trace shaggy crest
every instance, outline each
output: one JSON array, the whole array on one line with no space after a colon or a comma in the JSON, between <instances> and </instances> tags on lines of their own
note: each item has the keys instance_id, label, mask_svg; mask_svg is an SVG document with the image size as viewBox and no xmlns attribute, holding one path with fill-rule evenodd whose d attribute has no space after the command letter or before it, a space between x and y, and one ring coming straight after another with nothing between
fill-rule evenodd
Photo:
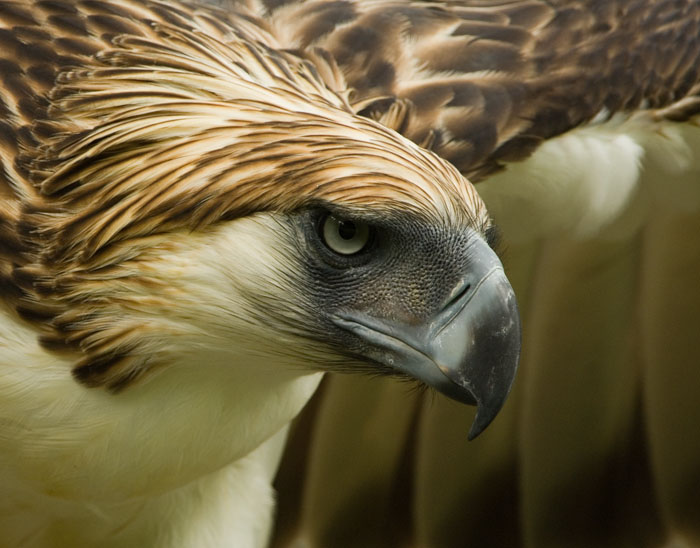
<instances>
[{"instance_id":1,"label":"shaggy crest","mask_svg":"<svg viewBox=\"0 0 700 548\"><path fill-rule=\"evenodd\" d=\"M206 231L218 224L262 211L289 212L323 203L380 214L405 209L434 222L457 222L486 229L490 221L473 187L450 165L376 123L356 116L343 96L330 90L310 63L231 34L227 43L198 31L149 22L148 36L122 35L79 67L59 74L44 118L31 127L39 144L25 147L19 158L39 196L27 201L20 223L25 261L13 271L12 282L23 289L16 308L22 316L42 326L44 346L80 353L75 374L86 383L121 388L157 362L156 352L148 351L149 325L120 318L122 308L163 307L176 297L157 276L149 276L140 266L151 250L167 248L168 237L179 231ZM144 284L157 288L163 299L144 297Z\"/></svg>"}]
</instances>

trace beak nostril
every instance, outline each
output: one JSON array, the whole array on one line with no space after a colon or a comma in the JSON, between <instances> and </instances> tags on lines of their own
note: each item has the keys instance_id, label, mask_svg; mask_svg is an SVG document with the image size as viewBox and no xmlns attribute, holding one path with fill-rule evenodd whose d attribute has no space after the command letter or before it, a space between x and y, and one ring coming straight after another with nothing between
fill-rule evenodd
<instances>
[{"instance_id":1,"label":"beak nostril","mask_svg":"<svg viewBox=\"0 0 700 548\"><path fill-rule=\"evenodd\" d=\"M471 288L471 284L467 283L458 293L455 297L454 301L457 301L461 299L470 289Z\"/></svg>"},{"instance_id":2,"label":"beak nostril","mask_svg":"<svg viewBox=\"0 0 700 548\"><path fill-rule=\"evenodd\" d=\"M448 297L442 310L458 302L468 293L471 288L471 284L465 281L461 281L452 291Z\"/></svg>"}]
</instances>

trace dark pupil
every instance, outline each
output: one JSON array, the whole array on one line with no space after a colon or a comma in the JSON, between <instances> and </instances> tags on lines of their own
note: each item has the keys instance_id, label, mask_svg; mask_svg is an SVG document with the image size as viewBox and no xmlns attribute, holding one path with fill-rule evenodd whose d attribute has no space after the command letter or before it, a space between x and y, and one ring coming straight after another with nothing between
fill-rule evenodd
<instances>
[{"instance_id":1,"label":"dark pupil","mask_svg":"<svg viewBox=\"0 0 700 548\"><path fill-rule=\"evenodd\" d=\"M341 238L348 240L352 239L356 235L357 231L356 226L352 221L342 221L339 225L338 232Z\"/></svg>"}]
</instances>

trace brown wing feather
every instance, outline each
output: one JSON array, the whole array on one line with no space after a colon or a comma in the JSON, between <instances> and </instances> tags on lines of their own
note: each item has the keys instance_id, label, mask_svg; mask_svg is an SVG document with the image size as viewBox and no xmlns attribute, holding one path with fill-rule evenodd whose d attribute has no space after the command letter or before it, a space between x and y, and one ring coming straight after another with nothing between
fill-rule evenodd
<instances>
[{"instance_id":1,"label":"brown wing feather","mask_svg":"<svg viewBox=\"0 0 700 548\"><path fill-rule=\"evenodd\" d=\"M467 176L478 179L499 168L502 162L524 159L545 140L598 117L648 108L672 120L686 120L700 112L698 64L700 41L696 31L700 14L700 3L693 0L553 0L479 0L443 3L347 0L333 1L269 0L265 4L277 36L285 46L303 49L313 45L328 50L338 63L354 93L353 101L359 112L389 125L452 162Z\"/></svg>"}]
</instances>

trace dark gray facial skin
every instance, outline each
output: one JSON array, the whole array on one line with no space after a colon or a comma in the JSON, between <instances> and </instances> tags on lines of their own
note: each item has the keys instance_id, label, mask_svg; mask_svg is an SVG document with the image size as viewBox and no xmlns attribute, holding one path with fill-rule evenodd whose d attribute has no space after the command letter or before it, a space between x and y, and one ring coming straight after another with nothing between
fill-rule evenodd
<instances>
[{"instance_id":1,"label":"dark gray facial skin","mask_svg":"<svg viewBox=\"0 0 700 548\"><path fill-rule=\"evenodd\" d=\"M468 437L473 438L490 423L502 406L513 382L520 350L520 324L515 297L497 256L481 235L472 229L432 225L409 214L380 219L362 219L345 212L315 209L295 215L294 223L303 244L301 250L308 306L314 311L314 337L349 360L347 371L357 370L358 364L365 363L368 371L414 378L459 401L478 406L477 416ZM333 250L324 239L323 228L329 214L343 222L344 235L352 237L354 227L366 222L371 229L366 246L356 253L344 255Z\"/></svg>"}]
</instances>

